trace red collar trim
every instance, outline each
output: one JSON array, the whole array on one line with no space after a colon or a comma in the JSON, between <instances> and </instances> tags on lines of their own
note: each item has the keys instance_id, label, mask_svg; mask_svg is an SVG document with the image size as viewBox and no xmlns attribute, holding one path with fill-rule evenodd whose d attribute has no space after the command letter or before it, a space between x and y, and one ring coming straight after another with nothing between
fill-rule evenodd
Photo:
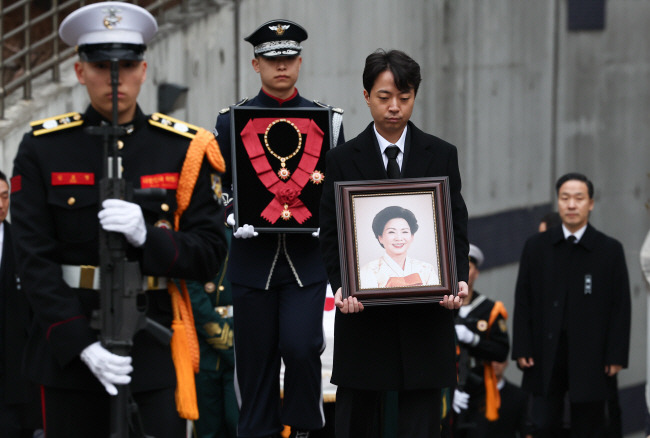
<instances>
[{"instance_id":1,"label":"red collar trim","mask_svg":"<svg viewBox=\"0 0 650 438\"><path fill-rule=\"evenodd\" d=\"M261 91L265 94L270 98L271 98L276 101L281 105L295 98L298 94L298 90L294 86L294 91L292 95L289 98L285 99L281 99L268 93L263 89Z\"/></svg>"}]
</instances>

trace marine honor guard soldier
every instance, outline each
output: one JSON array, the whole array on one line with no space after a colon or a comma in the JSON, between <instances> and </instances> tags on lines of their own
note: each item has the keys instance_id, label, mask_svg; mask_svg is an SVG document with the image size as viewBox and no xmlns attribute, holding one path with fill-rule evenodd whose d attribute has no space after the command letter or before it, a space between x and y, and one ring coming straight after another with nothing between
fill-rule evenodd
<instances>
[{"instance_id":1,"label":"marine honor guard soldier","mask_svg":"<svg viewBox=\"0 0 650 438\"><path fill-rule=\"evenodd\" d=\"M130 357L112 354L98 342L98 331L91 326L92 315L99 307L99 228L122 234L128 243L127 259L138 262L142 272L148 318L169 328L172 320L171 299L166 287L167 277L207 280L213 276L225 257L226 245L223 227L223 206L214 200L211 179L217 172L203 159L187 207L178 219L178 232L173 225L178 204L176 194L186 188L181 170L190 146L210 148L220 157L213 134L162 114L144 115L136 100L146 76L145 48L158 29L154 17L143 8L122 2L104 2L85 6L73 12L62 22L59 32L65 43L78 47L79 58L74 67L78 81L87 88L90 104L83 114L70 113L33 122L31 131L24 136L15 159L12 183L13 215L20 275L34 314L25 360L26 374L43 387L44 422L48 438L108 436L110 395L117 393L116 386L129 383L146 435L175 438L185 437L185 421L178 415L175 403L176 376L169 344L157 341L146 331L136 332ZM87 127L110 126L113 119L113 90L110 73L112 63L119 62L117 121L125 133L117 139L121 177L135 189L166 188L165 199L124 200L108 199L99 206L99 182L103 177L103 137L89 134Z\"/></svg>"},{"instance_id":2,"label":"marine honor guard soldier","mask_svg":"<svg viewBox=\"0 0 650 438\"><path fill-rule=\"evenodd\" d=\"M291 427L293 436L307 437L310 430L322 429L324 422L322 403L321 368L320 354L324 346L322 323L327 277L319 250L318 238L307 233L257 233L252 225L242 224L234 232L230 249L227 277L232 284L236 367L241 400L238 437L259 437L276 436L286 424ZM250 100L243 100L239 105L269 108L312 108L324 105L303 98L295 87L302 61L302 43L308 36L304 28L295 22L280 19L266 22L244 39L253 45L254 56L252 67L260 76L262 86L257 96ZM229 110L222 110L217 118L215 132L227 163L231 162L231 116ZM344 139L341 124L341 110L333 110L333 144L343 143ZM224 175L223 186L226 193L232 195L232 175L230 167ZM281 357L285 363L284 394L281 403L279 381ZM234 225L233 214L228 210L228 223Z\"/></svg>"},{"instance_id":3,"label":"marine honor guard soldier","mask_svg":"<svg viewBox=\"0 0 650 438\"><path fill-rule=\"evenodd\" d=\"M473 288L479 273L479 268L484 261L484 254L477 245L469 244L469 255L468 296L464 299L455 322L455 328L459 350L465 350L459 357L465 359L460 362L458 367L464 367L467 373L466 382L454 392L453 409L459 416L454 423L456 430L454 437L476 436L476 424L483 423L483 417L490 421L496 421L499 416L499 392L497 388L497 379L492 365L492 361L501 362L507 359L509 348L509 341L506 321L508 314L502 302L491 300Z\"/></svg>"}]
</instances>

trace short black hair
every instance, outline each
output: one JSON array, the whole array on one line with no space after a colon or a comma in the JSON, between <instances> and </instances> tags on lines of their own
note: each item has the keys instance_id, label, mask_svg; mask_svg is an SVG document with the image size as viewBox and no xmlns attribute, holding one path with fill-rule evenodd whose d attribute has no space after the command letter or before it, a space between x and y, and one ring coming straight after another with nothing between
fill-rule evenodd
<instances>
[{"instance_id":1,"label":"short black hair","mask_svg":"<svg viewBox=\"0 0 650 438\"><path fill-rule=\"evenodd\" d=\"M559 191L562 185L568 181L575 180L582 181L587 185L589 198L593 198L594 191L594 187L592 182L583 174L576 172L571 172L562 176L557 180L556 185L556 194L559 195Z\"/></svg>"},{"instance_id":2,"label":"short black hair","mask_svg":"<svg viewBox=\"0 0 650 438\"><path fill-rule=\"evenodd\" d=\"M387 52L382 49L378 49L366 58L363 74L363 84L364 88L369 94L378 76L386 70L390 70L394 77L396 87L402 92L409 92L412 88L416 96L421 80L420 65L404 52L397 50L391 50Z\"/></svg>"},{"instance_id":3,"label":"short black hair","mask_svg":"<svg viewBox=\"0 0 650 438\"><path fill-rule=\"evenodd\" d=\"M415 234L419 227L415 216L412 211L399 206L390 206L383 209L375 215L372 224L372 229L376 238L382 235L386 225L391 219L400 218L406 220L410 228L411 234Z\"/></svg>"},{"instance_id":4,"label":"short black hair","mask_svg":"<svg viewBox=\"0 0 650 438\"><path fill-rule=\"evenodd\" d=\"M9 184L9 180L8 182L6 175L1 171L0 172L0 180L6 182L8 184Z\"/></svg>"}]
</instances>

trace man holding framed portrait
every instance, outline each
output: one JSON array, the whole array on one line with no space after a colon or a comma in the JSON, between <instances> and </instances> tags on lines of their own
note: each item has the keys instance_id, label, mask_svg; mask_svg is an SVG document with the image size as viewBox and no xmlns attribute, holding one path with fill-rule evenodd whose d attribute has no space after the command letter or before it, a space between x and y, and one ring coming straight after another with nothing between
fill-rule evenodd
<instances>
[{"instance_id":1,"label":"man holding framed portrait","mask_svg":"<svg viewBox=\"0 0 650 438\"><path fill-rule=\"evenodd\" d=\"M367 57L363 75L364 95L374 121L357 137L327 153L328 177L325 181L320 209L321 249L338 309L336 316L332 382L337 385L336 418L336 437L373 437L376 433L382 396L385 391L398 391L398 429L400 437L440 437L441 388L452 386L456 384L454 315L450 309L458 309L467 292L468 264L467 210L460 192L461 184L456 147L420 130L410 120L421 77L419 65L404 52L379 50ZM439 303L432 302L364 307L363 301L354 296L343 298L341 287L346 280L341 269L340 245L335 204L336 192L335 182L412 178L419 179L429 177L448 177L449 210L453 227L453 250L458 281L458 294L444 295Z\"/></svg>"}]
</instances>

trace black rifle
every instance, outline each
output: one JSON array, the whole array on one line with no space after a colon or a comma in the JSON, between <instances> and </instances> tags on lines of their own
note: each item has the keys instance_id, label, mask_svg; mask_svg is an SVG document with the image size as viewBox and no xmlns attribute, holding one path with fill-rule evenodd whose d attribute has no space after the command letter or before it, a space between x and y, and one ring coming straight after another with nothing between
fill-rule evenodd
<instances>
[{"instance_id":1,"label":"black rifle","mask_svg":"<svg viewBox=\"0 0 650 438\"><path fill-rule=\"evenodd\" d=\"M101 226L99 231L100 281L100 308L93 316L92 326L100 330L100 340L102 345L112 353L123 356L129 356L133 345L133 338L139 330L145 329L151 332L161 342L168 344L171 334L168 329L146 317L146 298L142 289L143 278L137 261L129 261L126 256L128 245L122 233L104 231ZM112 123L85 129L89 134L103 136L103 164L104 174L100 182L100 204L107 199L120 199L133 202L134 195L132 187L121 176L121 166L118 148L118 139L127 132L118 122L118 105L119 59L110 59L112 95ZM136 403L132 400L129 385L116 385L119 394L111 397L110 420L110 438L153 438L145 435Z\"/></svg>"}]
</instances>

